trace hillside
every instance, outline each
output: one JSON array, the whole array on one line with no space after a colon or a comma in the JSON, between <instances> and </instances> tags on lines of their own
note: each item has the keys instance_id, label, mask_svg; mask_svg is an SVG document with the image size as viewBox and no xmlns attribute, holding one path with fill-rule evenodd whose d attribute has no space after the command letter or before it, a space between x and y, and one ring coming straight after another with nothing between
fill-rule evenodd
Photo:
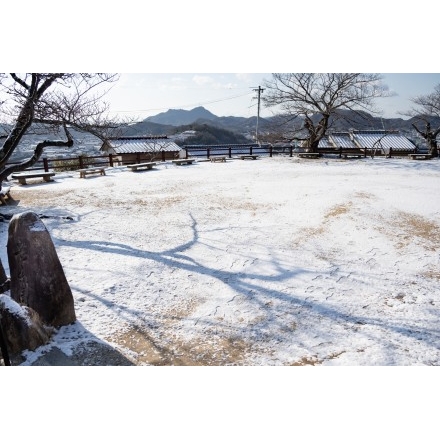
<instances>
[{"instance_id":1,"label":"hillside","mask_svg":"<svg viewBox=\"0 0 440 440\"><path fill-rule=\"evenodd\" d=\"M180 110L171 109L159 114L154 116L149 117L144 121L159 124L170 125L177 126L190 124L195 122L199 120L205 120L210 121L218 119L218 117L207 110L203 107L197 107L189 111L180 109Z\"/></svg>"},{"instance_id":2,"label":"hillside","mask_svg":"<svg viewBox=\"0 0 440 440\"><path fill-rule=\"evenodd\" d=\"M171 110L146 119L134 127L143 127L140 124L157 124L164 124L162 133L169 133L170 126L178 127L183 125L196 124L206 124L244 135L251 134L255 132L257 120L256 115L250 118L227 116L218 117L202 107L198 107L192 110ZM330 126L331 130L346 131L352 129L364 130L371 129L377 129L398 130L404 133L409 133L413 131L412 123L416 122L414 117L406 120L402 118L384 118L361 111L356 111L340 110L335 117L331 117ZM259 119L259 128L261 132L268 131L276 131L291 130L292 128L302 126L302 121L299 117L293 121L289 121L279 116ZM440 126L440 118L432 118L430 124ZM160 131L160 126L155 125L154 128Z\"/></svg>"},{"instance_id":3,"label":"hillside","mask_svg":"<svg viewBox=\"0 0 440 440\"><path fill-rule=\"evenodd\" d=\"M182 132L191 130L197 133L193 136L180 140L176 138L176 142L179 146L190 145L206 145L227 144L225 143L234 144L246 143L250 140L242 135L207 123L203 124L195 123L190 125L177 127L176 130L176 134Z\"/></svg>"}]
</instances>

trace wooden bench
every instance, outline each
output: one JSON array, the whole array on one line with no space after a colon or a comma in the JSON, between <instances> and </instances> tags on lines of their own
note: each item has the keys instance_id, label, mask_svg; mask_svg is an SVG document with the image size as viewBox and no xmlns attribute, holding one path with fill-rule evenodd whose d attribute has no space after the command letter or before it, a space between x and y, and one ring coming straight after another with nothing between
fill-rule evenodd
<instances>
[{"instance_id":1,"label":"wooden bench","mask_svg":"<svg viewBox=\"0 0 440 440\"><path fill-rule=\"evenodd\" d=\"M241 155L240 158L241 160L250 159L255 160L260 156L256 155Z\"/></svg>"},{"instance_id":2,"label":"wooden bench","mask_svg":"<svg viewBox=\"0 0 440 440\"><path fill-rule=\"evenodd\" d=\"M2 205L7 205L7 203L6 199L12 199L11 195L10 194L10 187L8 186L4 186L0 191L0 201Z\"/></svg>"},{"instance_id":3,"label":"wooden bench","mask_svg":"<svg viewBox=\"0 0 440 440\"><path fill-rule=\"evenodd\" d=\"M347 159L352 158L364 158L366 157L365 152L361 151L360 149L354 148L320 148L319 147L318 152L321 156L324 154L338 155L341 158Z\"/></svg>"},{"instance_id":4,"label":"wooden bench","mask_svg":"<svg viewBox=\"0 0 440 440\"><path fill-rule=\"evenodd\" d=\"M127 165L127 168L134 172L142 169L146 169L148 170L153 168L156 164L156 162L147 162L145 163L140 163Z\"/></svg>"},{"instance_id":5,"label":"wooden bench","mask_svg":"<svg viewBox=\"0 0 440 440\"><path fill-rule=\"evenodd\" d=\"M45 182L52 182L54 181L50 178L54 176L55 176L55 172L29 172L25 173L13 173L10 178L17 179L20 184L23 185L27 185L26 180L32 178L43 178Z\"/></svg>"},{"instance_id":6,"label":"wooden bench","mask_svg":"<svg viewBox=\"0 0 440 440\"><path fill-rule=\"evenodd\" d=\"M210 160L212 162L226 162L226 157L224 156L213 156L215 157L211 157Z\"/></svg>"},{"instance_id":7,"label":"wooden bench","mask_svg":"<svg viewBox=\"0 0 440 440\"><path fill-rule=\"evenodd\" d=\"M432 155L430 154L417 153L413 153L408 155L410 159L415 160L428 160L432 159Z\"/></svg>"},{"instance_id":8,"label":"wooden bench","mask_svg":"<svg viewBox=\"0 0 440 440\"><path fill-rule=\"evenodd\" d=\"M89 174L94 174L105 175L105 167L95 167L91 168L81 169L78 170L80 174L80 178L84 178Z\"/></svg>"},{"instance_id":9,"label":"wooden bench","mask_svg":"<svg viewBox=\"0 0 440 440\"><path fill-rule=\"evenodd\" d=\"M188 164L188 165L193 163L196 160L194 159L175 159L177 160L172 160L172 164L173 163L176 165Z\"/></svg>"},{"instance_id":10,"label":"wooden bench","mask_svg":"<svg viewBox=\"0 0 440 440\"><path fill-rule=\"evenodd\" d=\"M344 159L357 158L363 158L364 156L365 155L361 154L345 153L342 153L342 157L343 155Z\"/></svg>"},{"instance_id":11,"label":"wooden bench","mask_svg":"<svg viewBox=\"0 0 440 440\"><path fill-rule=\"evenodd\" d=\"M298 155L298 157L305 158L315 159L320 157L322 155L319 153L312 153L305 152L301 153L297 153Z\"/></svg>"}]
</instances>

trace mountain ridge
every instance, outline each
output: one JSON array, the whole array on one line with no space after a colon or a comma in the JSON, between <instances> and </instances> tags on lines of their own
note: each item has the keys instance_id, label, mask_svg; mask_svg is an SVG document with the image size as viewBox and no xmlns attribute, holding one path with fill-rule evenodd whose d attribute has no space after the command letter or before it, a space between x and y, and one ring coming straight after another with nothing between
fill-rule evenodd
<instances>
[{"instance_id":1,"label":"mountain ridge","mask_svg":"<svg viewBox=\"0 0 440 440\"><path fill-rule=\"evenodd\" d=\"M257 120L256 116L249 117L221 116L217 116L207 110L203 107L199 106L191 110L175 109L170 109L165 112L147 118L138 124L137 128L149 126L151 124L161 124L166 121L166 129L168 130L172 127L187 126L194 124L202 125L207 124L211 125L243 135L251 135L255 132ZM391 118L387 118L379 116L374 116L364 111L340 110L331 118L331 130L347 131L351 129L378 130L398 130L407 133L414 132L412 124L416 121L416 118L403 119L398 117ZM279 115L270 117L260 117L258 121L260 132L267 130L276 130L283 126L289 129L302 125L302 119L296 118L296 124L290 123L286 124ZM440 118L433 117L431 124L436 124L440 126ZM154 126L156 130L161 126Z\"/></svg>"}]
</instances>

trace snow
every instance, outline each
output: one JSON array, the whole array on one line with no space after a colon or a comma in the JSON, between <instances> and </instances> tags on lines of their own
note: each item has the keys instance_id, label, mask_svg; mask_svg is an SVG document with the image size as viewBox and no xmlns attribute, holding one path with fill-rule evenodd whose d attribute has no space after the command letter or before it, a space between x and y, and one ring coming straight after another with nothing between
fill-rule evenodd
<instances>
[{"instance_id":1,"label":"snow","mask_svg":"<svg viewBox=\"0 0 440 440\"><path fill-rule=\"evenodd\" d=\"M69 355L85 341L101 341L113 346L137 365L160 365L160 360L178 360L177 365L308 366L427 366L440 364L440 321L438 291L440 272L440 194L438 189L440 160L416 161L383 158L352 160L329 158L310 160L280 156L247 161L231 160L226 163L200 162L178 167L170 163L160 163L154 171L132 172L123 167L108 169L105 176L81 178L74 172L57 174L55 183L12 184L11 193L18 204L2 208L2 212L38 212L52 237L74 297L77 322L61 328L46 347L27 353L22 366L27 366L53 346ZM281 369L266 371L258 372L276 387L260 383L271 397L279 388L295 395L305 383L328 386L327 378L296 371ZM336 369L337 388L352 387L369 396L369 382L352 380L346 369ZM226 381L236 377L249 398L255 379L248 369L223 371ZM6 253L7 223L0 223L1 259L8 273ZM222 396L222 381L215 381L218 368L207 373L210 387ZM389 385L399 376L398 370L379 370ZM177 372L176 382L183 388L186 377ZM404 379L407 390L419 388ZM195 378L202 381L206 376L197 372ZM167 373L166 379L159 375L159 382L171 380ZM399 417L407 411L398 406ZM332 404L321 395L321 403Z\"/></svg>"},{"instance_id":2,"label":"snow","mask_svg":"<svg viewBox=\"0 0 440 440\"><path fill-rule=\"evenodd\" d=\"M188 358L190 364L231 365L439 365L439 304L437 296L439 274L440 197L437 184L440 174L440 162L377 158L360 160L321 159L317 161L277 156L254 161L230 160L226 164L205 162L179 167L162 162L156 170L135 173L121 167L108 170L106 176L81 179L73 172L58 175L54 184L13 185L12 196L20 202L10 211L30 210L43 215L43 223L50 232L73 293L78 321L61 329L50 344L69 354L80 342L97 339L109 343L139 365L149 365L148 358L124 342L124 333L133 328L176 355ZM7 271L6 247L7 223L2 225L3 261ZM28 353L23 365L31 363L40 353Z\"/></svg>"}]
</instances>

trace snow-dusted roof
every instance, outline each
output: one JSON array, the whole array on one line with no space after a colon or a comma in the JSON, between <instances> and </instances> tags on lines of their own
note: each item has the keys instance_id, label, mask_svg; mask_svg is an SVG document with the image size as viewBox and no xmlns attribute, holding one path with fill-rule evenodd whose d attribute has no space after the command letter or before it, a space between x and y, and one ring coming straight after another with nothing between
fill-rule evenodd
<instances>
[{"instance_id":1,"label":"snow-dusted roof","mask_svg":"<svg viewBox=\"0 0 440 440\"><path fill-rule=\"evenodd\" d=\"M378 130L376 131L353 131L351 135L354 142L361 148L370 150L374 149L381 150L388 155L391 147L393 151L414 151L415 146L409 139L404 136L399 134L399 132L393 132Z\"/></svg>"},{"instance_id":2,"label":"snow-dusted roof","mask_svg":"<svg viewBox=\"0 0 440 440\"><path fill-rule=\"evenodd\" d=\"M175 152L181 151L181 148L174 142L165 137L122 137L120 138L113 138L108 140L101 148L106 150L111 149L117 154L126 153L144 153L164 151Z\"/></svg>"},{"instance_id":3,"label":"snow-dusted roof","mask_svg":"<svg viewBox=\"0 0 440 440\"><path fill-rule=\"evenodd\" d=\"M318 149L320 148L324 148L326 149L334 147L329 143L329 141L328 137L323 137L319 142Z\"/></svg>"},{"instance_id":4,"label":"snow-dusted roof","mask_svg":"<svg viewBox=\"0 0 440 440\"><path fill-rule=\"evenodd\" d=\"M350 133L346 132L347 133L341 132L336 132L329 135L329 140L331 144L331 146L338 149L342 148L343 149L357 148L355 144L353 142L350 136Z\"/></svg>"}]
</instances>

